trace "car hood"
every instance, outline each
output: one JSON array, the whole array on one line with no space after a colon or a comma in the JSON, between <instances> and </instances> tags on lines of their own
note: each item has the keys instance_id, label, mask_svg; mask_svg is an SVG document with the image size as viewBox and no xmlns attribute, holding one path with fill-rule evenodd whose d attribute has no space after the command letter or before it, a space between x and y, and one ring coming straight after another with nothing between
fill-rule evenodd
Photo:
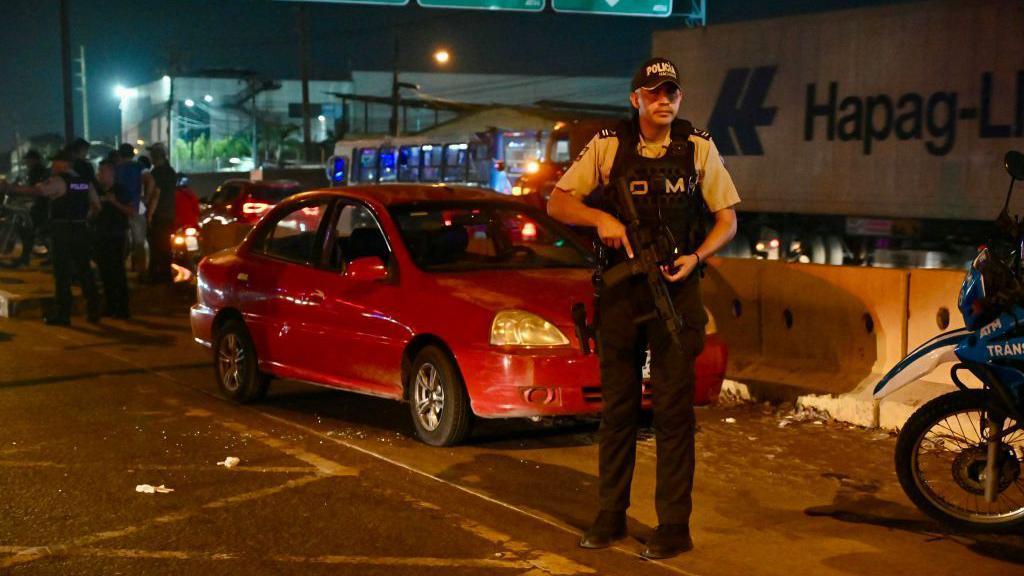
<instances>
[{"instance_id":1,"label":"car hood","mask_svg":"<svg viewBox=\"0 0 1024 576\"><path fill-rule=\"evenodd\" d=\"M571 324L571 305L576 302L584 302L589 309L593 302L593 291L591 283L591 271L586 269L551 269L484 271L433 275L439 289L447 295L493 312L511 309L519 309L534 313L554 324L564 326Z\"/></svg>"}]
</instances>

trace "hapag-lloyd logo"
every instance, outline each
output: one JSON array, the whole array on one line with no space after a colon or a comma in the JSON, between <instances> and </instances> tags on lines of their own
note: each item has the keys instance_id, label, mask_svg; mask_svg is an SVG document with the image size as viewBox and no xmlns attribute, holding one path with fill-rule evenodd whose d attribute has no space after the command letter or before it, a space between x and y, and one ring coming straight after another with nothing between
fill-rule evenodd
<instances>
[{"instance_id":1,"label":"hapag-lloyd logo","mask_svg":"<svg viewBox=\"0 0 1024 576\"><path fill-rule=\"evenodd\" d=\"M722 155L763 155L763 149L756 130L757 126L771 126L777 111L776 107L765 107L764 103L776 70L776 66L764 66L755 68L735 68L728 71L708 123L708 130L716 139L718 149Z\"/></svg>"},{"instance_id":2,"label":"hapag-lloyd logo","mask_svg":"<svg viewBox=\"0 0 1024 576\"><path fill-rule=\"evenodd\" d=\"M977 106L966 105L961 95L954 91L940 90L932 93L874 94L864 96L843 94L839 81L806 84L806 100L804 110L804 141L812 142L824 136L825 141L858 142L864 155L870 155L876 143L893 138L902 141L921 141L929 155L944 156L954 148L959 124L977 121L977 138L1019 138L1024 136L1024 70L1018 70L1016 79L996 76L992 71L981 71ZM722 155L764 155L757 128L772 125L778 107L764 106L777 66L763 66L752 68L732 68L727 73L707 125Z\"/></svg>"}]
</instances>

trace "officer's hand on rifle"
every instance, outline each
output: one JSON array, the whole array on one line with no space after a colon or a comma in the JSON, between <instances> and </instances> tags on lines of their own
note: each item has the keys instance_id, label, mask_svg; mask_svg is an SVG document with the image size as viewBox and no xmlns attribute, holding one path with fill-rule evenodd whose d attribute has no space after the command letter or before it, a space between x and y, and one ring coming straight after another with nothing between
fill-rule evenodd
<instances>
[{"instance_id":1,"label":"officer's hand on rifle","mask_svg":"<svg viewBox=\"0 0 1024 576\"><path fill-rule=\"evenodd\" d=\"M629 258L634 258L633 251L628 239L625 226L617 219L609 214L605 213L596 226L598 235L604 244L613 248L624 248Z\"/></svg>"},{"instance_id":2,"label":"officer's hand on rifle","mask_svg":"<svg viewBox=\"0 0 1024 576\"><path fill-rule=\"evenodd\" d=\"M687 254L677 258L674 262L675 271L673 274L668 266L662 266L661 270L665 279L670 282L674 282L686 278L696 269L700 262L699 257L695 254Z\"/></svg>"}]
</instances>

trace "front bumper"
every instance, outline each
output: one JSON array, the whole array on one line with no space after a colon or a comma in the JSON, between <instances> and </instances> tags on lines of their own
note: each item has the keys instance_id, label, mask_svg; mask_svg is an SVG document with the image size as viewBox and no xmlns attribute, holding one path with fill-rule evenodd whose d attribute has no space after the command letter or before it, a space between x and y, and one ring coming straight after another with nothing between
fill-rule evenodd
<instances>
[{"instance_id":1,"label":"front bumper","mask_svg":"<svg viewBox=\"0 0 1024 576\"><path fill-rule=\"evenodd\" d=\"M584 356L575 348L532 349L500 348L487 346L459 352L456 359L463 376L474 414L484 418L532 417L582 415L599 413L602 409L599 362L596 355ZM716 401L721 389L727 357L725 344L715 335L708 335L704 350L696 361L695 405L705 404ZM651 387L648 381L642 383L642 407L648 410L651 405Z\"/></svg>"}]
</instances>

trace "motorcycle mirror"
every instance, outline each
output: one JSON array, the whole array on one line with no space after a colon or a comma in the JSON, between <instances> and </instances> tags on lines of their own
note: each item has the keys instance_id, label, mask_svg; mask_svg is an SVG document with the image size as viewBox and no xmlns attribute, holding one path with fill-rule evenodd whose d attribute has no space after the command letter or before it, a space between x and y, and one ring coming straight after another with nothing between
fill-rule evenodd
<instances>
[{"instance_id":1,"label":"motorcycle mirror","mask_svg":"<svg viewBox=\"0 0 1024 576\"><path fill-rule=\"evenodd\" d=\"M1004 159L1004 164L1005 168L1011 177L1011 181L1001 214L998 219L1001 220L1007 213L1015 180L1024 179L1024 154L1018 151L1011 151L1006 152Z\"/></svg>"},{"instance_id":2,"label":"motorcycle mirror","mask_svg":"<svg viewBox=\"0 0 1024 576\"><path fill-rule=\"evenodd\" d=\"M1004 164L1007 171L1014 180L1024 180L1024 154L1018 151L1008 151L1004 157Z\"/></svg>"}]
</instances>

